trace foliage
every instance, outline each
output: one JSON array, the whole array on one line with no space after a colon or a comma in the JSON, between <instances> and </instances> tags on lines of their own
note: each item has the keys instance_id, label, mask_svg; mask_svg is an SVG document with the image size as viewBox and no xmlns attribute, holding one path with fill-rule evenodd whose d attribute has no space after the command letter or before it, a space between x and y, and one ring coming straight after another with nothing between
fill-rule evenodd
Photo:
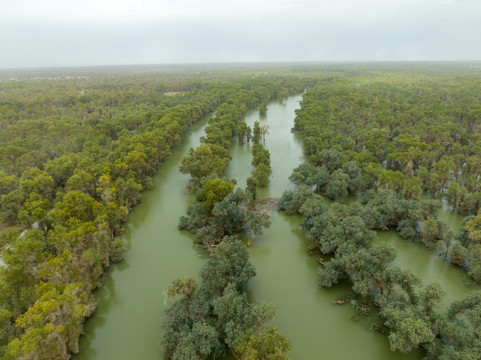
<instances>
[{"instance_id":1,"label":"foliage","mask_svg":"<svg viewBox=\"0 0 481 360\"><path fill-rule=\"evenodd\" d=\"M256 180L258 186L263 187L267 186L269 181L269 177L272 172L270 164L270 155L269 151L256 141L252 147L252 156L253 154L252 165L254 166L254 170L252 172L252 178Z\"/></svg>"},{"instance_id":2,"label":"foliage","mask_svg":"<svg viewBox=\"0 0 481 360\"><path fill-rule=\"evenodd\" d=\"M221 177L230 160L228 152L224 147L214 144L202 144L196 149L191 148L187 156L183 158L180 170L183 173L189 173L195 181L199 182L203 178L210 175L212 176Z\"/></svg>"},{"instance_id":3,"label":"foliage","mask_svg":"<svg viewBox=\"0 0 481 360\"><path fill-rule=\"evenodd\" d=\"M2 98L0 102L0 218L1 224L0 249L7 268L0 267L0 357L19 358L68 358L77 351L77 340L82 331L83 321L91 313L90 294L101 282L102 275L110 264L121 260L125 247L119 235L129 212L140 199L142 190L152 186L152 178L191 125L216 110L216 116L210 120L201 146L184 161L185 172L191 174L198 188L205 175L211 180L215 171L221 176L229 161L227 146L236 135L249 141L251 129L240 125L244 112L275 97L281 87L291 93L297 92L313 81L290 75L277 76L266 74L254 79L248 73L169 73L129 74L121 71L113 77L103 71L93 72L84 77L76 78L35 79L26 72L16 82L2 81ZM199 221L211 222L204 235L228 234L252 227L257 231L269 221L246 213L232 194L229 202L215 205L220 198L211 198L212 193L206 192L204 201L208 212L215 212L215 221L207 216L202 206L195 210ZM209 328L199 326L194 329L202 340L194 351L205 353L205 342L210 339ZM40 319L18 322L40 308L45 312ZM84 311L73 302L73 293L78 299L88 310ZM242 221L230 224L225 221L231 214ZM39 288L49 289L50 299L34 289ZM170 91L181 92L175 96L163 95Z\"/></svg>"},{"instance_id":4,"label":"foliage","mask_svg":"<svg viewBox=\"0 0 481 360\"><path fill-rule=\"evenodd\" d=\"M478 333L479 293L474 292L462 301L453 303L447 313L441 313L435 308L445 294L437 283L424 286L410 271L391 266L396 253L392 249L374 244L372 230L397 229L402 237L421 242L428 247L437 244L446 258L465 268L474 279L481 279L481 250L478 221L481 195L479 158L480 150L479 89L481 84L479 76L463 71L447 74L438 72L376 71L366 70L347 75L343 74L307 91L296 114L294 129L302 135L307 161L293 170L290 180L298 186L297 191L285 191L278 206L288 213L300 213L303 217L303 225L313 248L323 254L319 271L321 286L329 287L343 280L349 280L353 290L377 307L387 329L391 350L408 352L416 348L425 349L427 359L474 359L479 357L480 346ZM435 217L442 202L431 198L445 199L451 208L467 216L460 232L456 235ZM349 194L357 195L362 190L361 204L339 205ZM337 202L327 208L320 195L326 196Z\"/></svg>"},{"instance_id":5,"label":"foliage","mask_svg":"<svg viewBox=\"0 0 481 360\"><path fill-rule=\"evenodd\" d=\"M216 179L207 180L202 183L202 187L197 194L198 200L202 202L204 209L207 214L211 214L215 203L219 202L227 196L233 192L234 188L234 184L224 181L218 178L214 178Z\"/></svg>"},{"instance_id":6,"label":"foliage","mask_svg":"<svg viewBox=\"0 0 481 360\"><path fill-rule=\"evenodd\" d=\"M205 359L211 356L217 356L223 353L227 347L234 348L246 335L263 329L265 323L274 317L274 309L272 305L265 305L249 304L245 292L248 280L255 275L255 271L249 260L249 256L246 248L240 241L230 237L225 237L215 249L207 263L203 267L201 273L202 281L199 288L195 279L189 278L176 279L169 285L168 292L169 297L181 295L181 299L176 301L167 312L167 316L164 321L165 332L162 341L162 345L167 356L173 359L182 359L186 358ZM272 338L260 339L258 346L272 346ZM275 333L280 340L287 341L281 334Z\"/></svg>"},{"instance_id":7,"label":"foliage","mask_svg":"<svg viewBox=\"0 0 481 360\"><path fill-rule=\"evenodd\" d=\"M280 360L288 360L286 353L291 347L291 345L287 337L283 336L274 326L269 326L260 332L251 334L247 333L241 337L237 339L235 346L236 353L240 354L240 358L244 360L259 360L264 359L269 360L273 359Z\"/></svg>"}]
</instances>

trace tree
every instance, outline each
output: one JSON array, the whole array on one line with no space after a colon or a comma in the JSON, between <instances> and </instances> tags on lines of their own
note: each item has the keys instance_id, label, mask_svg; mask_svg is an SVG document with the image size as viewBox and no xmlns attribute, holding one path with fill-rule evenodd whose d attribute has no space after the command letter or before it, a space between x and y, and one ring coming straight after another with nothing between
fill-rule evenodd
<instances>
[{"instance_id":1,"label":"tree","mask_svg":"<svg viewBox=\"0 0 481 360\"><path fill-rule=\"evenodd\" d=\"M271 128L267 125L262 125L260 128L260 130L262 137L264 143L265 143L265 139L267 134L269 134L269 128Z\"/></svg>"},{"instance_id":2,"label":"tree","mask_svg":"<svg viewBox=\"0 0 481 360\"><path fill-rule=\"evenodd\" d=\"M201 275L203 282L207 287L209 291L216 293L218 295L222 294L228 283L233 283L238 290L244 290L249 280L256 274L254 268L249 260L249 255L245 246L238 240L232 237L225 237L209 259L205 266L202 268Z\"/></svg>"},{"instance_id":3,"label":"tree","mask_svg":"<svg viewBox=\"0 0 481 360\"><path fill-rule=\"evenodd\" d=\"M83 222L91 222L95 220L100 213L104 210L104 206L91 197L78 191L71 191L64 194L62 201L57 203L49 215L55 224L62 224L71 220Z\"/></svg>"},{"instance_id":4,"label":"tree","mask_svg":"<svg viewBox=\"0 0 481 360\"><path fill-rule=\"evenodd\" d=\"M30 168L25 169L20 179L20 189L24 192L28 194L35 192L40 195L45 199L50 200L53 198L54 190L54 182L53 178L44 171L37 168Z\"/></svg>"},{"instance_id":5,"label":"tree","mask_svg":"<svg viewBox=\"0 0 481 360\"><path fill-rule=\"evenodd\" d=\"M35 193L31 193L29 197L20 209L18 215L19 221L29 226L31 226L34 222L38 221L44 224L47 220L47 211L51 205L48 200L43 200L40 195Z\"/></svg>"},{"instance_id":6,"label":"tree","mask_svg":"<svg viewBox=\"0 0 481 360\"><path fill-rule=\"evenodd\" d=\"M95 196L95 190L96 180L93 175L89 172L82 169L76 169L73 174L66 182L65 187L66 191L73 191L77 190L91 196Z\"/></svg>"},{"instance_id":7,"label":"tree","mask_svg":"<svg viewBox=\"0 0 481 360\"><path fill-rule=\"evenodd\" d=\"M225 333L225 343L232 348L235 346L236 340L250 330L256 330L262 327L268 321L274 317L275 310L273 306L269 304L256 305L256 304L249 306L246 293L240 293L237 289L234 283L229 283L226 287L222 295L213 301L213 312L217 317L218 321L218 325Z\"/></svg>"},{"instance_id":8,"label":"tree","mask_svg":"<svg viewBox=\"0 0 481 360\"><path fill-rule=\"evenodd\" d=\"M451 247L450 246L449 251L448 253L453 263L459 266L463 266L467 260L468 252L468 251L459 241L455 241Z\"/></svg>"},{"instance_id":9,"label":"tree","mask_svg":"<svg viewBox=\"0 0 481 360\"><path fill-rule=\"evenodd\" d=\"M447 194L447 198L448 202L451 207L451 208L456 209L459 201L460 200L460 196L461 190L459 184L455 182L452 182L448 187Z\"/></svg>"},{"instance_id":10,"label":"tree","mask_svg":"<svg viewBox=\"0 0 481 360\"><path fill-rule=\"evenodd\" d=\"M56 359L70 359L69 352L78 353L78 338L82 331L83 318L93 313L94 305L90 296L83 292L81 284L68 284L63 291L59 291L51 284L43 284L38 288L39 298L17 321L17 326L26 329L25 333L20 337L15 339L8 344L6 352L6 359L33 358L41 360Z\"/></svg>"},{"instance_id":11,"label":"tree","mask_svg":"<svg viewBox=\"0 0 481 360\"><path fill-rule=\"evenodd\" d=\"M256 333L247 333L236 340L235 349L236 353L240 355L240 359L247 360L288 360L289 358L286 354L291 347L292 346L288 338L280 333L278 329L272 326L269 326L264 329Z\"/></svg>"},{"instance_id":12,"label":"tree","mask_svg":"<svg viewBox=\"0 0 481 360\"><path fill-rule=\"evenodd\" d=\"M469 273L477 282L481 282L481 244L480 244L473 246L471 250L472 259L471 261Z\"/></svg>"},{"instance_id":13,"label":"tree","mask_svg":"<svg viewBox=\"0 0 481 360\"><path fill-rule=\"evenodd\" d=\"M325 192L328 197L337 201L342 202L344 198L348 195L349 176L342 171L342 169L338 169L332 173L330 179L325 188Z\"/></svg>"},{"instance_id":14,"label":"tree","mask_svg":"<svg viewBox=\"0 0 481 360\"><path fill-rule=\"evenodd\" d=\"M433 341L435 337L430 328L429 323L405 311L400 311L395 313L391 314L388 324L392 329L389 337L390 347L393 351L397 350L403 353L406 353L416 348L421 344Z\"/></svg>"},{"instance_id":15,"label":"tree","mask_svg":"<svg viewBox=\"0 0 481 360\"><path fill-rule=\"evenodd\" d=\"M251 176L252 177L247 178L246 183L247 184L246 189L246 193L251 200L256 200L257 196L257 188L258 182L255 177Z\"/></svg>"},{"instance_id":16,"label":"tree","mask_svg":"<svg viewBox=\"0 0 481 360\"><path fill-rule=\"evenodd\" d=\"M422 229L420 234L422 238L425 245L426 246L430 246L434 240L439 238L439 232L440 232L438 224L435 220L430 217L428 217L424 222Z\"/></svg>"},{"instance_id":17,"label":"tree","mask_svg":"<svg viewBox=\"0 0 481 360\"><path fill-rule=\"evenodd\" d=\"M265 116L267 112L267 104L264 102L260 104L259 109L259 115L261 116Z\"/></svg>"},{"instance_id":18,"label":"tree","mask_svg":"<svg viewBox=\"0 0 481 360\"><path fill-rule=\"evenodd\" d=\"M271 175L272 171L269 165L268 165L264 163L260 163L252 172L252 176L256 179L258 186L261 187L267 186L269 182L269 176Z\"/></svg>"},{"instance_id":19,"label":"tree","mask_svg":"<svg viewBox=\"0 0 481 360\"><path fill-rule=\"evenodd\" d=\"M443 156L439 161L434 164L433 185L436 191L441 191L445 186L451 177L451 172L456 166L453 158L449 156Z\"/></svg>"},{"instance_id":20,"label":"tree","mask_svg":"<svg viewBox=\"0 0 481 360\"><path fill-rule=\"evenodd\" d=\"M252 139L254 144L259 144L261 137L261 130L260 125L258 120L257 119L254 123L253 130L253 135Z\"/></svg>"},{"instance_id":21,"label":"tree","mask_svg":"<svg viewBox=\"0 0 481 360\"><path fill-rule=\"evenodd\" d=\"M56 187L64 186L67 180L72 176L75 169L76 163L78 160L78 154L74 154L64 155L60 157L53 159L49 161L45 164L45 171L54 179Z\"/></svg>"},{"instance_id":22,"label":"tree","mask_svg":"<svg viewBox=\"0 0 481 360\"><path fill-rule=\"evenodd\" d=\"M297 191L288 190L284 191L284 192L278 204L279 208L284 211L288 214L293 214L298 213L300 209L308 199L312 197L314 193L310 187L304 185L300 185Z\"/></svg>"},{"instance_id":23,"label":"tree","mask_svg":"<svg viewBox=\"0 0 481 360\"><path fill-rule=\"evenodd\" d=\"M468 233L468 238L475 244L480 244L481 242L481 214L480 214L475 217L475 218L471 220L466 222L465 227L465 229Z\"/></svg>"},{"instance_id":24,"label":"tree","mask_svg":"<svg viewBox=\"0 0 481 360\"><path fill-rule=\"evenodd\" d=\"M237 339L242 338L246 333L253 334L263 328L264 324L274 316L274 307L270 305L249 304L245 290L249 279L255 275L255 270L249 261L249 257L246 247L238 240L227 236L214 250L212 255L202 269L201 274L202 282L199 288L197 281L192 278L177 278L169 286L167 295L171 298L181 296L167 312L167 316L164 322L164 336L162 340L162 345L168 357L174 359L205 359L210 356L217 357L221 356L226 346L233 348L238 343Z\"/></svg>"},{"instance_id":25,"label":"tree","mask_svg":"<svg viewBox=\"0 0 481 360\"><path fill-rule=\"evenodd\" d=\"M19 181L17 177L14 175L10 175L2 171L0 171L0 196L3 195L7 194L14 190L18 188Z\"/></svg>"},{"instance_id":26,"label":"tree","mask_svg":"<svg viewBox=\"0 0 481 360\"><path fill-rule=\"evenodd\" d=\"M180 170L184 174L189 173L194 181L199 184L202 178L208 176L221 177L230 160L228 150L218 145L212 144L202 144L195 149L191 148L186 156L182 160Z\"/></svg>"},{"instance_id":27,"label":"tree","mask_svg":"<svg viewBox=\"0 0 481 360\"><path fill-rule=\"evenodd\" d=\"M244 137L249 143L250 137L250 133L251 129L248 126L244 121L241 121L238 125L236 131L238 138L239 145L244 143Z\"/></svg>"},{"instance_id":28,"label":"tree","mask_svg":"<svg viewBox=\"0 0 481 360\"><path fill-rule=\"evenodd\" d=\"M185 277L181 278L176 278L168 285L167 290L167 295L170 299L178 295L190 299L196 292L198 288L199 282L195 279L191 277Z\"/></svg>"},{"instance_id":29,"label":"tree","mask_svg":"<svg viewBox=\"0 0 481 360\"><path fill-rule=\"evenodd\" d=\"M269 166L270 166L270 154L268 150L264 148L261 144L254 144L252 148L252 153L253 157L252 162L251 162L254 167L258 166L261 163L263 163Z\"/></svg>"},{"instance_id":30,"label":"tree","mask_svg":"<svg viewBox=\"0 0 481 360\"><path fill-rule=\"evenodd\" d=\"M25 193L19 190L13 190L13 191L0 197L0 215L3 220L10 224L12 224L16 222L18 218L18 212L22 206L27 196Z\"/></svg>"},{"instance_id":31,"label":"tree","mask_svg":"<svg viewBox=\"0 0 481 360\"><path fill-rule=\"evenodd\" d=\"M219 202L227 196L233 192L235 185L232 183L224 181L218 178L202 181L202 187L197 196L198 200L202 202L204 209L209 216L212 213L215 203Z\"/></svg>"},{"instance_id":32,"label":"tree","mask_svg":"<svg viewBox=\"0 0 481 360\"><path fill-rule=\"evenodd\" d=\"M407 219L403 219L398 222L397 230L398 230L400 236L404 238L405 239L413 239L417 236L417 232L416 230L417 226L417 222L416 219L409 218Z\"/></svg>"},{"instance_id":33,"label":"tree","mask_svg":"<svg viewBox=\"0 0 481 360\"><path fill-rule=\"evenodd\" d=\"M321 157L321 164L325 166L328 170L331 173L340 167L341 158L341 154L338 150L334 149L330 149L322 152Z\"/></svg>"}]
</instances>

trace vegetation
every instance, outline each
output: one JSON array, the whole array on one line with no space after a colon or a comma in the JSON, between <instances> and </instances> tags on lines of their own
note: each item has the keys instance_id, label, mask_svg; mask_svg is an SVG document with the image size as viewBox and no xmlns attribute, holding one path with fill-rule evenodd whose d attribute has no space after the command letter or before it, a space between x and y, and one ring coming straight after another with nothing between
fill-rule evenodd
<instances>
[{"instance_id":1,"label":"vegetation","mask_svg":"<svg viewBox=\"0 0 481 360\"><path fill-rule=\"evenodd\" d=\"M296 183L316 187L320 193L340 202L348 195L371 189L365 197L368 208L374 210L383 203L387 206L403 205L406 210L389 218L382 214L372 216L370 227L378 229L396 227L403 237L420 241L428 247L441 247L446 258L463 267L474 277L472 265L478 263L472 252L477 243L477 219L481 196L479 169L477 164L480 160L479 141L480 125L478 111L480 78L469 74L437 74L423 75L386 72L373 72L357 76L355 80L342 77L319 86L304 95L301 108L297 112L294 129L304 134L304 144L310 163L301 166L293 173L291 180ZM421 200L423 193L447 202L453 211L466 215L464 232L456 235L449 231L446 226L436 218L435 208L442 205L438 202ZM450 254L460 254L460 245L467 250L465 261L450 258Z\"/></svg>"},{"instance_id":2,"label":"vegetation","mask_svg":"<svg viewBox=\"0 0 481 360\"><path fill-rule=\"evenodd\" d=\"M259 109L259 115L261 116L265 116L267 112L267 104L264 102L260 104Z\"/></svg>"},{"instance_id":3,"label":"vegetation","mask_svg":"<svg viewBox=\"0 0 481 360\"><path fill-rule=\"evenodd\" d=\"M249 74L235 73L193 75L184 73L144 74L131 75L127 73L101 74L92 72L89 76L45 79L23 77L19 80L2 82L0 86L0 155L0 247L2 259L0 270L0 358L67 359L78 350L78 338L83 330L83 321L96 309L92 293L101 283L101 276L111 263L122 260L124 245L118 237L128 213L141 198L141 191L152 186L152 176L193 123L217 109L215 118L211 119L200 147L191 151L182 164L182 171L192 174L193 187L199 189L200 213L208 227L203 230L203 238L222 237L249 227L257 232L267 222L264 218L249 214L239 205L244 196L242 191L232 192L232 183L219 179L229 160L228 148L234 136L250 141L250 130L238 126L245 110L276 97L281 88L291 93L305 86L308 81L296 77L268 75L252 79ZM236 223L225 222L231 215L238 219Z\"/></svg>"},{"instance_id":4,"label":"vegetation","mask_svg":"<svg viewBox=\"0 0 481 360\"><path fill-rule=\"evenodd\" d=\"M195 149L191 148L188 154L183 158L180 171L191 175L191 183L187 186L196 192L198 202L189 208L186 216L181 217L178 227L181 230L188 230L196 235L196 242L205 247L211 249L219 244L223 237L245 231L257 233L270 224L270 219L266 214L262 214L252 210L242 203L256 198L256 186L266 186L271 172L269 151L265 149L259 143L261 139L261 128L258 121L254 126L253 131L245 124L242 117L247 110L275 96L277 90L275 82L268 88L260 90L257 84L249 84L246 91L233 94L219 107L214 118L210 119L205 131L206 135L201 138L201 144ZM237 137L240 144L244 143L244 137L249 143L251 132L253 144L252 150L253 156L252 165L255 167L252 178L248 179L246 192L239 189L234 192L235 180L221 178L230 161L228 153L233 140ZM291 86L293 92L300 91L302 83L294 82Z\"/></svg>"},{"instance_id":5,"label":"vegetation","mask_svg":"<svg viewBox=\"0 0 481 360\"><path fill-rule=\"evenodd\" d=\"M220 179L229 161L228 150L236 134L241 145L245 135L249 143L251 131L242 120L243 112L261 100L253 94L252 101L246 101L246 97L233 97L220 106L215 118L211 120L205 130L206 136L201 139L202 144L196 149L190 149L189 153L182 161L180 172L192 174L190 188L196 191L198 202L189 208L187 214L180 219L179 229L188 230L195 234L197 243L211 250L211 257L202 270L202 285L198 288L197 282L191 278L175 279L168 288L168 296L183 295L182 299L176 302L167 312L163 345L166 355L173 359L201 359L224 356L226 349L233 351L237 357L244 359L287 359L286 352L291 348L288 339L272 326L264 328L264 324L274 316L272 306L249 305L245 291L247 281L256 274L248 261L248 253L241 240L232 236L237 233L249 231L257 233L270 224L270 216L252 210L243 203L256 198L256 187L267 185L270 168L270 154L260 143L262 133L264 137L268 129L262 130L257 120L253 129L252 164L255 168L252 177L248 179L246 193L241 189L234 190L236 180Z\"/></svg>"},{"instance_id":6,"label":"vegetation","mask_svg":"<svg viewBox=\"0 0 481 360\"><path fill-rule=\"evenodd\" d=\"M210 356L223 357L229 348L243 359L287 359L285 353L290 347L288 340L272 326L264 328L264 324L274 316L274 309L272 305L249 304L245 290L247 283L256 273L248 259L249 255L245 246L237 238L225 237L215 249L210 258L201 271L201 285L194 278L176 278L169 286L167 295L171 298L181 296L168 311L164 323L165 330L162 345L167 356L173 359L205 359Z\"/></svg>"},{"instance_id":7,"label":"vegetation","mask_svg":"<svg viewBox=\"0 0 481 360\"><path fill-rule=\"evenodd\" d=\"M115 236L122 232L121 224L132 207L139 201L142 190L151 186L151 177L190 125L214 110L225 96L220 89L205 82L206 89L195 89L193 82L166 79L160 88L159 80L127 79L105 82L103 78L84 81L51 81L2 84L2 128L0 135L2 143L0 211L5 230L1 234L5 267L0 269L0 312L2 316L2 332L0 336L0 356L9 359L35 357L39 359L66 359L78 351L78 337L82 332L84 319L96 309L91 291L101 285L100 278L109 265L122 259L124 244ZM177 96L164 96L162 86L194 90Z\"/></svg>"},{"instance_id":8,"label":"vegetation","mask_svg":"<svg viewBox=\"0 0 481 360\"><path fill-rule=\"evenodd\" d=\"M286 191L278 205L284 212L300 214L312 248L321 253L320 284L325 288L349 280L355 292L379 313L387 330L392 351L408 352L421 347L429 359L480 359L481 293L474 291L442 312L436 307L444 295L438 283L424 285L410 272L392 266L395 250L375 243L375 230L396 229L403 238L419 242L465 270L475 281L481 281L481 140L480 75L468 71L404 70L328 69L322 72L308 68L270 72L169 72L162 74L90 74L86 77L41 80L19 76L21 80L0 82L0 303L0 359L67 359L77 352L84 321L95 311L94 290L101 285L102 274L113 263L121 261L125 248L118 236L129 212L141 199L142 190L152 187L152 178L191 125L215 111L197 148L191 148L179 169L192 177L188 187L195 193L197 201L180 220L179 227L195 234L197 243L212 252L199 278L176 278L168 288L168 297L175 300L164 321L165 335L161 342L168 357L175 359L201 359L220 356L231 350L238 359L285 359L291 344L278 330L265 324L274 316L273 306L250 304L245 291L247 283L255 274L244 245L235 234L249 232L258 233L271 222L268 216L245 205L257 197L257 186L267 186L271 172L269 152L264 146L269 129L257 122L252 129L242 120L247 110L259 107L259 115L265 115L268 101L282 100L315 85L305 93L293 128L303 136L307 162L294 170L290 179L298 186L297 191ZM245 191L236 187L236 180L223 178L230 161L229 148L236 139L241 144L252 142L252 175L247 181ZM462 228L457 234L436 217L442 202L465 217ZM325 197L336 202L328 207ZM358 199L346 206L345 200Z\"/></svg>"},{"instance_id":9,"label":"vegetation","mask_svg":"<svg viewBox=\"0 0 481 360\"><path fill-rule=\"evenodd\" d=\"M389 333L391 350L407 352L419 347L425 350L427 359L472 359L480 357L479 326L475 319L481 315L481 292L473 291L466 299L453 303L444 314L435 308L445 294L438 283L424 285L411 272L391 266L396 254L393 249L376 243L374 230L397 229L402 237L423 243L427 247L437 247L443 256L466 269L474 279L479 279L481 247L478 242L480 193L478 169L480 121L477 112L480 83L479 77L464 75L453 76L436 74L424 75L375 72L369 72L352 77L339 77L306 92L296 117L294 129L302 134L308 162L295 169L289 179L299 186L297 191L286 191L278 204L283 211L302 215L304 227L312 247L321 253L320 286L329 287L346 280L352 284L352 289L377 309ZM435 216L441 205L441 200L446 201L453 210L467 215L461 233L455 234ZM349 195L358 197L359 201L341 204ZM337 202L328 206L323 195ZM439 200L426 197L423 193Z\"/></svg>"}]
</instances>

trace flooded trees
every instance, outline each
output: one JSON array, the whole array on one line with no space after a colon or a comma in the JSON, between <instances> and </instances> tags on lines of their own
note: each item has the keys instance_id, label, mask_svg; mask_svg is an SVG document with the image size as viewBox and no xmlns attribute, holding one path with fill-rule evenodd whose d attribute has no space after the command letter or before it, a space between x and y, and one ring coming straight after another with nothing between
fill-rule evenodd
<instances>
[{"instance_id":1,"label":"flooded trees","mask_svg":"<svg viewBox=\"0 0 481 360\"><path fill-rule=\"evenodd\" d=\"M257 343L262 340L264 356L276 356L279 345L286 350L286 340L273 326L264 330L265 323L274 317L274 306L267 304L251 304L247 301L246 288L248 282L255 274L255 270L249 260L249 256L246 247L238 240L231 237L225 237L215 249L210 258L201 270L201 284L192 279L175 279L169 286L168 297L173 298L181 296L168 311L164 323L165 332L162 341L162 345L166 354L170 358L187 358L206 359L210 356L218 357L223 356L229 348L241 354L246 353L245 342L250 340L250 335L256 333L265 335L270 334L269 338L257 338ZM271 349L264 348L270 343Z\"/></svg>"}]
</instances>

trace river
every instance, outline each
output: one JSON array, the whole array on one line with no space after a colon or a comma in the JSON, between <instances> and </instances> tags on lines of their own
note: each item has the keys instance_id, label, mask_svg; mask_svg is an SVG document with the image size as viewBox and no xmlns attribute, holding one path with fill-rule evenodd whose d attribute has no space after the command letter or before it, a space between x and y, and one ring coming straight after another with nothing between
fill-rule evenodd
<instances>
[{"instance_id":1,"label":"river","mask_svg":"<svg viewBox=\"0 0 481 360\"><path fill-rule=\"evenodd\" d=\"M158 173L153 179L153 190L143 191L141 204L136 205L128 217L122 237L126 242L128 250L123 261L111 267L105 274L102 287L95 292L98 306L93 316L86 321L85 334L81 339L79 354L74 358L78 360L137 360L162 359L160 344L161 336L161 320L169 304L164 304L164 292L169 282L177 276L197 276L204 261L194 246L190 233L177 231L178 221L195 199L184 187L190 176L179 173L179 167L182 157L188 152L189 148L198 146L208 119L204 118L190 128L183 141L174 148L174 154L163 163Z\"/></svg>"},{"instance_id":2,"label":"river","mask_svg":"<svg viewBox=\"0 0 481 360\"><path fill-rule=\"evenodd\" d=\"M81 338L79 360L102 360L161 359L160 339L162 335L161 322L164 310L170 305L164 303L163 292L170 281L177 276L197 276L204 261L202 254L192 245L192 236L176 229L178 220L195 199L184 189L188 176L179 173L178 168L182 158L189 148L198 146L207 118L192 127L182 143L175 148L175 153L163 165L154 179L154 188L143 193L143 199L129 215L123 237L129 246L124 261L114 266L106 273L103 287L96 292L98 307L94 315L86 322L85 335ZM255 238L249 254L258 274L249 284L249 296L257 302L267 301L277 305L276 317L273 322L291 340L293 347L289 354L292 359L299 360L316 358L373 360L398 359L422 359L420 352L413 352L407 355L390 352L386 336L368 331L367 319L357 316L351 305L333 306L331 302L352 292L346 283L330 289L318 289L317 258L307 252L308 242L302 231L300 217L273 212L271 227ZM285 189L291 187L288 178L291 172L303 159L301 139L290 131L301 96L289 97L283 104L276 102L269 104L266 118L261 118L254 110L244 117L250 127L259 118L261 125L270 125L265 146L270 150L272 173L270 185L258 193L259 198L280 197ZM407 267L426 282L438 279L448 293L447 300L460 299L471 290L463 284L469 280L463 272L439 259L430 251L420 245L403 240L394 232L381 232L378 240L391 243L398 252L397 265ZM244 187L251 170L251 146L234 144L231 150L232 162L225 175L238 179L238 186ZM445 217L458 216L446 211ZM459 224L459 218L454 217L453 224Z\"/></svg>"}]
</instances>

